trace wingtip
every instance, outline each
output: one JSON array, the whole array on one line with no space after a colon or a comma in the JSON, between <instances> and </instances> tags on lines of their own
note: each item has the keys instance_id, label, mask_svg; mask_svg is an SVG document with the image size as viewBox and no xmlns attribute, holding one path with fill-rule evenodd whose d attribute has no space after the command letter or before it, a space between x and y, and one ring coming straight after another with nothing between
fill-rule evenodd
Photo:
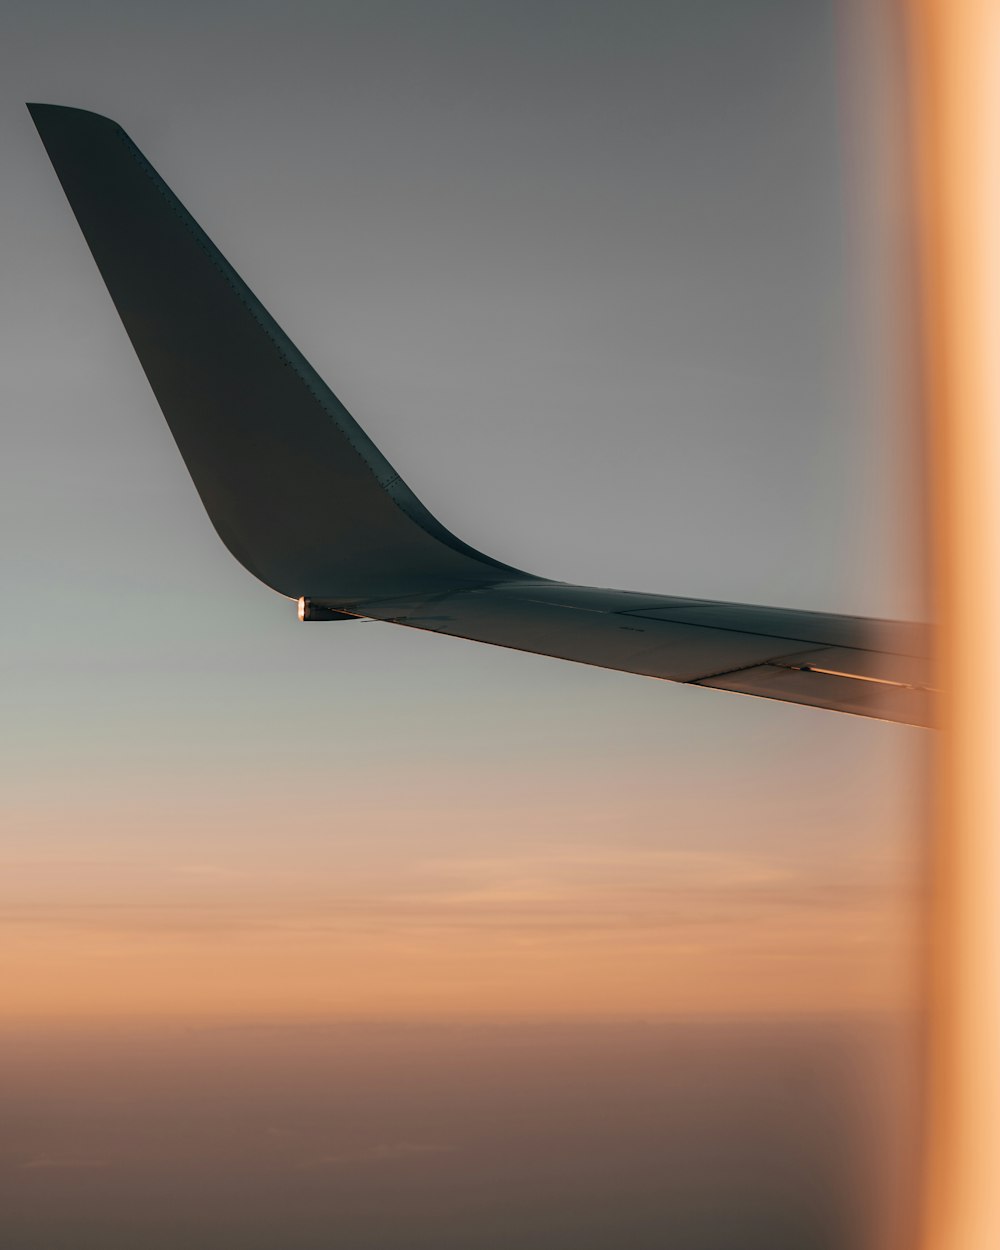
<instances>
[{"instance_id":1,"label":"wingtip","mask_svg":"<svg viewBox=\"0 0 1000 1250\"><path fill-rule=\"evenodd\" d=\"M113 126L118 126L116 122L106 116L93 111L70 106L38 102L26 102L26 107L37 126L47 121L63 120L68 121L73 120L97 122Z\"/></svg>"}]
</instances>

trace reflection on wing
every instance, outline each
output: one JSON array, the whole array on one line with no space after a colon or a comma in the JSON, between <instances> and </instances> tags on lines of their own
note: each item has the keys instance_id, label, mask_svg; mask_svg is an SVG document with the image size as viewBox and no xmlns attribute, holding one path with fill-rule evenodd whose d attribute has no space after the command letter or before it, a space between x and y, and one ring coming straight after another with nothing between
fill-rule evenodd
<instances>
[{"instance_id":1,"label":"reflection on wing","mask_svg":"<svg viewBox=\"0 0 1000 1250\"><path fill-rule=\"evenodd\" d=\"M933 723L928 671L930 640L926 627L748 605L726 604L571 586L533 577L476 551L449 532L427 511L251 292L119 126L91 112L48 105L29 105L33 119L219 537L245 567L281 594L308 601L302 619L341 619L347 613L634 673L920 725Z\"/></svg>"}]
</instances>

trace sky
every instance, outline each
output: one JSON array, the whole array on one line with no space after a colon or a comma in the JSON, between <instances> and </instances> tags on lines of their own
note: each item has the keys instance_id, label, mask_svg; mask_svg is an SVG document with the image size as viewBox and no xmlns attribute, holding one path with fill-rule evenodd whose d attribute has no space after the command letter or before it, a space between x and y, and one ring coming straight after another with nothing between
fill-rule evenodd
<instances>
[{"instance_id":1,"label":"sky","mask_svg":"<svg viewBox=\"0 0 1000 1250\"><path fill-rule=\"evenodd\" d=\"M913 1008L925 734L919 730L588 668L375 623L308 627L233 561L211 529L23 106L28 99L94 109L123 126L425 504L464 541L510 564L562 581L910 620L923 618L905 248L894 34L880 6L787 0L639 3L20 3L5 4L0 51L0 136L6 159L0 347L6 396L1 484L4 672L0 1034L16 1049L30 1035L58 1051L83 1029L212 1029L237 1020L272 1026L553 1021L850 1019ZM79 1148L12 1137L4 1148L21 1176L33 1159L76 1160ZM318 1148L418 1160L421 1135ZM97 1106L105 1088L81 1074L76 1096ZM63 1060L31 1068L43 1089Z\"/></svg>"}]
</instances>

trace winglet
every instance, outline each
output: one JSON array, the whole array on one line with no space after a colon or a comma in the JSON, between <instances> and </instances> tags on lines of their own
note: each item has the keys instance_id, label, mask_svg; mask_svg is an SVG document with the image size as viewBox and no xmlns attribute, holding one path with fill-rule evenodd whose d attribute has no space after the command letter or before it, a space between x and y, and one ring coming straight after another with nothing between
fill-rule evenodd
<instances>
[{"instance_id":1,"label":"winglet","mask_svg":"<svg viewBox=\"0 0 1000 1250\"><path fill-rule=\"evenodd\" d=\"M458 540L427 511L195 221L119 125L98 113L34 102L28 108L69 201L214 526L234 556L267 585L294 599L304 595L342 605L387 595L433 591L437 586L480 585L519 574Z\"/></svg>"}]
</instances>

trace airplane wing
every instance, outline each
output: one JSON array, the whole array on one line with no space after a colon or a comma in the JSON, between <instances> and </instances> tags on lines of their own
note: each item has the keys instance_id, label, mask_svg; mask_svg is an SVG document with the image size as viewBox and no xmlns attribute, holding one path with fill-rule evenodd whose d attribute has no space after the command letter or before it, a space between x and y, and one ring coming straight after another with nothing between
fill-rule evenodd
<instances>
[{"instance_id":1,"label":"airplane wing","mask_svg":"<svg viewBox=\"0 0 1000 1250\"><path fill-rule=\"evenodd\" d=\"M634 673L918 725L932 725L934 696L930 679L930 630L922 625L572 586L532 576L476 551L445 529L418 500L118 125L94 112L31 103L32 118L213 524L231 553L266 585L299 602L302 620L370 618Z\"/></svg>"}]
</instances>

